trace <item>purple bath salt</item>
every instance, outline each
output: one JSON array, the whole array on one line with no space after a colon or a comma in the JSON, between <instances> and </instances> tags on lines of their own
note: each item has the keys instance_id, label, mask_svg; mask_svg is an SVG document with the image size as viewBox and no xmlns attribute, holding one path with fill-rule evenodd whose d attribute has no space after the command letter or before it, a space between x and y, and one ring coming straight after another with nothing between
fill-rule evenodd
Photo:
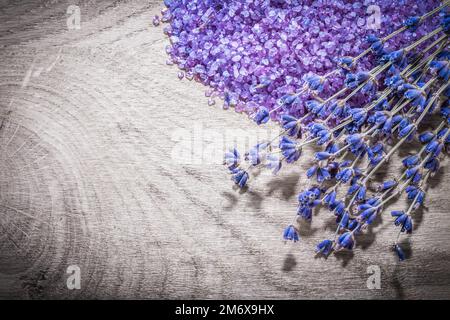
<instances>
[{"instance_id":1,"label":"purple bath salt","mask_svg":"<svg viewBox=\"0 0 450 320\"><path fill-rule=\"evenodd\" d=\"M310 97L308 92L300 96L287 108L280 108L280 98L300 92L304 85L304 75L311 74L325 75L337 68L336 59L346 56L355 57L368 48L366 37L372 34L382 38L401 28L404 21L413 16L420 16L439 6L442 1L434 0L423 1L411 0L396 1L388 0L369 1L339 0L335 1L313 0L166 0L161 21L171 23L163 30L169 37L171 45L166 50L170 57L169 61L186 73L186 78L201 82L223 100L224 108L234 107L236 111L251 114L261 108L269 109L271 119L278 119L280 114L303 115L305 111L304 101ZM438 23L437 16L425 20L416 30L410 29L396 35L384 45L389 50L399 49L430 32ZM342 88L343 78L340 73L330 75L323 91L324 97ZM376 60L370 53L358 63L358 69L370 69Z\"/></svg>"}]
</instances>

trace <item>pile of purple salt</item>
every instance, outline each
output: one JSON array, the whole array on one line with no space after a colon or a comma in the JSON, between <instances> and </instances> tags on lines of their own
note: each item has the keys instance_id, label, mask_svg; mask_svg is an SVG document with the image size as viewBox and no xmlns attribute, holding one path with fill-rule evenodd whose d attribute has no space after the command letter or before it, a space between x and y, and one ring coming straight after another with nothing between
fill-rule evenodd
<instances>
[{"instance_id":1,"label":"pile of purple salt","mask_svg":"<svg viewBox=\"0 0 450 320\"><path fill-rule=\"evenodd\" d=\"M398 1L382 0L366 1L260 0L164 0L166 7L162 12L162 18L154 17L154 24L158 25L160 21L170 23L163 28L171 43L166 49L169 55L168 64L175 64L180 68L179 77L198 81L209 87L206 91L210 106L215 104L218 97L224 100L223 108L234 107L236 111L251 114L263 107L271 112L271 119L279 119L280 113L301 116L305 113L304 101L310 98L306 93L287 106L280 107L280 98L301 91L304 85L304 76L309 73L324 75L335 69L336 59L346 56L356 57L367 48L366 35L373 34L382 37L401 27L404 20L411 16L424 14L439 5L440 1L435 0L425 1L408 0ZM428 33L437 22L429 18L419 29L405 32L388 41L384 48L400 48ZM337 73L329 77L322 94L328 96L342 86L344 80L341 74ZM369 29L368 20L377 22L378 16L371 16L368 12L370 5L372 14L380 13L379 30ZM359 63L359 68L368 69L374 64L373 57L364 57Z\"/></svg>"},{"instance_id":2,"label":"pile of purple salt","mask_svg":"<svg viewBox=\"0 0 450 320\"><path fill-rule=\"evenodd\" d=\"M312 221L314 212L330 211L336 219L336 231L317 244L316 253L325 257L346 250L352 250L368 231L381 222L380 216L385 215L386 206L396 202L396 209L391 212L393 224L398 230L391 247L401 261L406 259L405 244L413 232L418 210L424 207L431 179L437 174L450 149L450 53L449 49L450 21L450 0L421 16L412 16L405 20L401 28L382 38L371 35L366 39L370 46L369 53L376 58L375 66L366 70L355 67L356 58L345 57L339 60L340 71L345 77L344 87L324 99L316 96L323 86L323 76L305 76L306 90L313 97L305 102L307 111L306 116L296 117L286 114L281 115L282 134L271 140L261 140L242 157L237 148L225 153L224 162L235 184L242 189L247 188L253 169L266 167L276 174L287 164L297 163L302 157L305 147L315 145L323 150L315 153L312 165L305 173L309 181L308 187L298 194L298 207L293 220L284 230L283 239L299 242L300 220ZM386 49L386 39L391 39L408 30L413 32L439 12L439 21L429 33L397 50ZM376 177L380 170L393 160L394 155L400 156L400 149L409 144L408 155L401 162L401 172L386 177L380 182ZM266 122L270 112L261 107L253 118L259 124ZM289 95L281 100L288 106L296 95ZM404 195L409 204L405 208L398 200ZM351 102L356 95L362 97L359 103ZM413 141L423 143L420 148Z\"/></svg>"}]
</instances>

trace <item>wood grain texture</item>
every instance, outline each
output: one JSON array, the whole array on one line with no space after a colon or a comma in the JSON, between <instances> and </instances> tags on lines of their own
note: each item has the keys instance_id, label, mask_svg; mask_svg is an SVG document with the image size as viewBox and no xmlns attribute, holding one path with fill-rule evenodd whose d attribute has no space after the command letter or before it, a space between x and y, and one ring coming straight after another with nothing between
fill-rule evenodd
<instances>
[{"instance_id":1,"label":"wood grain texture","mask_svg":"<svg viewBox=\"0 0 450 320\"><path fill-rule=\"evenodd\" d=\"M303 178L308 159L302 160L300 165L290 166L277 177L260 174L247 192L236 191L219 160L224 148L232 145L234 139L243 143L260 135L277 133L274 126L258 129L242 115L207 105L201 85L176 78L177 69L165 65L167 41L160 28L150 26L151 17L163 7L160 1L91 0L9 1L0 2L0 165L0 298L65 299L118 298L173 299L186 298L297 299L346 298L350 299L391 298L450 298L450 225L448 200L450 175L445 167L433 180L426 210L415 215L416 230L410 239L411 257L401 264L388 249L397 233L385 214L370 233L359 238L355 254L339 254L326 260L314 257L313 248L318 241L333 234L334 220L327 211L316 214L312 223L302 225L301 243L284 245L279 237L283 227L292 220L296 207L296 195L307 183ZM66 10L70 4L80 5L81 30L67 30ZM366 285L369 265L380 265L382 274L381 290L369 290ZM66 269L70 264L81 267L81 290L68 290ZM392 159L388 172L400 171L398 159Z\"/></svg>"}]
</instances>

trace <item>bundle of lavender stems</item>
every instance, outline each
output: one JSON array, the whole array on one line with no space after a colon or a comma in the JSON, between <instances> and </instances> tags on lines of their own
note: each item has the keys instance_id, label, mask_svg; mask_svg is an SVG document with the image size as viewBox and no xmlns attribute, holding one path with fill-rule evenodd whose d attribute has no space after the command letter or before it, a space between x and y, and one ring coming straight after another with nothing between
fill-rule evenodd
<instances>
[{"instance_id":1,"label":"bundle of lavender stems","mask_svg":"<svg viewBox=\"0 0 450 320\"><path fill-rule=\"evenodd\" d=\"M371 33L362 28L355 31L356 37L343 41L333 36L335 48L332 53L325 51L334 27L323 23L327 17L332 22L344 20L337 30L343 31L348 12L364 8L360 2L340 1L241 1L167 1L162 20L171 24L165 30L172 42L167 51L171 56L169 64L177 64L183 77L199 81L210 87L207 92L210 104L216 96L224 99L224 107L234 106L237 111L246 111L259 126L271 120L278 121L282 128L281 134L273 139L259 142L242 156L236 148L226 153L224 162L238 188L249 188L251 171L262 166L276 174L287 164L298 163L306 146L314 145L322 149L314 154L314 162L305 174L310 181L309 186L298 194L298 207L292 221L283 232L284 241L299 241L299 219L312 220L314 210L327 209L336 216L336 231L316 246L316 253L327 257L333 252L355 248L355 236L362 235L384 211L383 207L405 194L409 202L407 208L391 212L394 227L399 228L392 247L401 261L406 257L400 244L401 236L413 232L412 214L424 205L430 178L438 172L450 141L450 107L449 103L450 55L448 38L450 30L450 1L428 1L421 6L408 6L407 1L402 1L403 5L389 6L390 1L374 1L388 17L384 23L391 23L384 35ZM375 176L404 146L415 147L414 140L422 143L412 154L403 159L403 169L397 175L375 184ZM311 19L305 8L326 14L306 23L303 18ZM318 50L301 50L305 44L317 44L314 38L319 40ZM426 123L436 124L433 130L426 130ZM287 29L285 36L272 32ZM238 22L240 26L230 25L229 21ZM155 16L154 25L159 24L159 18ZM299 58L297 50L303 52L303 58ZM309 29L319 27L318 33ZM291 57L302 62L293 63ZM344 48L347 42L354 44ZM358 23L358 14L353 19Z\"/></svg>"}]
</instances>

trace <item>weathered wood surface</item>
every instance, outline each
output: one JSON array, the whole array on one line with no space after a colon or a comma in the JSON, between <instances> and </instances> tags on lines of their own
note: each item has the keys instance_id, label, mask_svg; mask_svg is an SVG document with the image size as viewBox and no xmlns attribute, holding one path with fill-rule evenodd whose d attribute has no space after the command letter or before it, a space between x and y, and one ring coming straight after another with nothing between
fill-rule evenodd
<instances>
[{"instance_id":1,"label":"weathered wood surface","mask_svg":"<svg viewBox=\"0 0 450 320\"><path fill-rule=\"evenodd\" d=\"M450 298L450 226L448 196L450 192L448 170L444 168L433 181L427 209L415 216L416 230L410 241L411 257L401 264L388 249L397 233L386 214L368 235L361 237L354 254L332 256L327 260L315 258L312 250L316 242L331 235L334 227L333 219L327 211L316 215L311 225L302 226L301 243L284 245L280 239L282 229L295 213L297 192L307 185L302 173L309 162L305 160L274 177L262 174L250 190L242 194L234 189L223 167L209 158L220 159L224 145L232 146L233 135L239 138L277 132L275 127L258 131L244 116L207 105L201 85L176 78L177 69L165 66L167 41L160 28L150 26L151 17L163 7L160 1L64 1L1 1L0 6L0 104L1 108L0 151L0 298L265 298ZM68 30L66 12L69 4L78 4L81 11L81 30ZM66 268L77 264L81 270L81 290L68 291ZM369 290L366 285L369 265L381 266L381 290ZM388 171L398 172L399 161L393 160Z\"/></svg>"}]
</instances>

